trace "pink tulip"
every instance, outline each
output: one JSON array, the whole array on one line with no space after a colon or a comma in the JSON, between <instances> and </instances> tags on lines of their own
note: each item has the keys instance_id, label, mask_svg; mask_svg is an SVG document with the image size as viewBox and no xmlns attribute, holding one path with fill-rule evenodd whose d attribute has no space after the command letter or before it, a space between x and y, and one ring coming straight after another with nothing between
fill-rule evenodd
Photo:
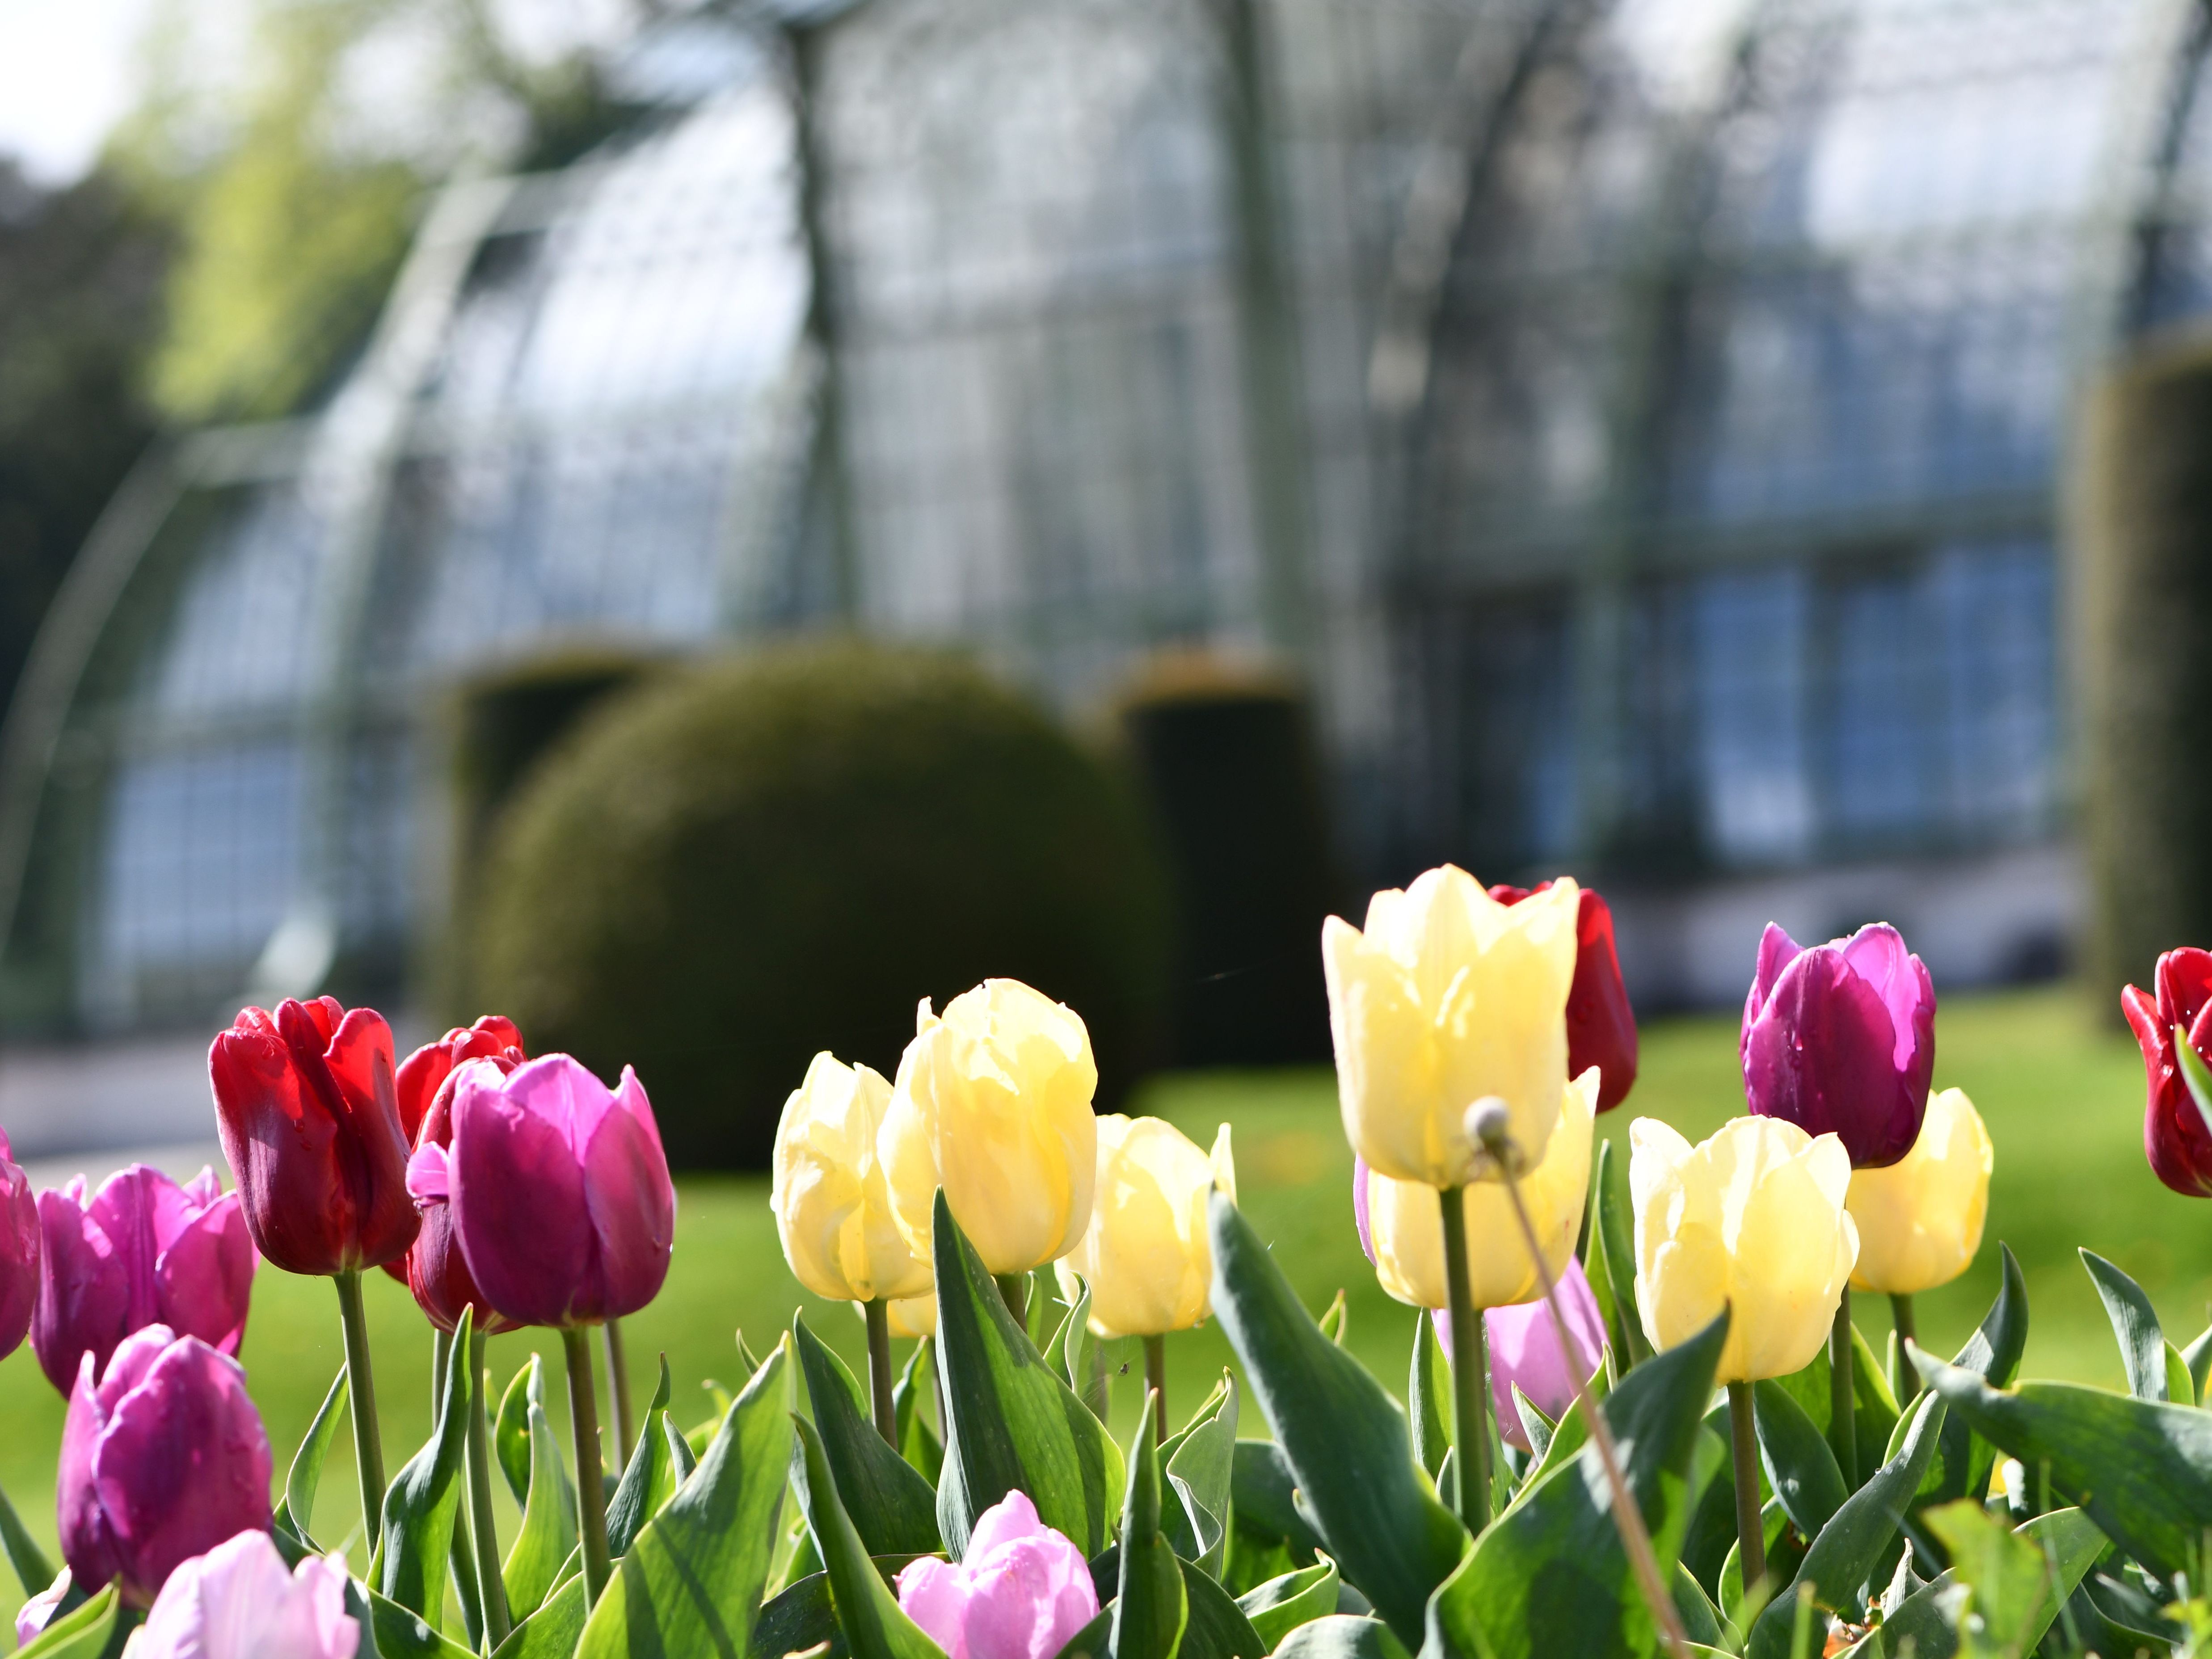
<instances>
[{"instance_id":1,"label":"pink tulip","mask_svg":"<svg viewBox=\"0 0 2212 1659\"><path fill-rule=\"evenodd\" d=\"M926 1556L902 1568L895 1581L902 1609L952 1659L1050 1659L1100 1611L1096 1591L1085 1559L1073 1541L1042 1523L1029 1496L1017 1488L977 1518L963 1561L956 1565Z\"/></svg>"},{"instance_id":2,"label":"pink tulip","mask_svg":"<svg viewBox=\"0 0 2212 1659\"><path fill-rule=\"evenodd\" d=\"M39 1297L42 1250L39 1212L26 1173L12 1159L12 1150L4 1133L0 1133L0 1358L15 1351L30 1328Z\"/></svg>"},{"instance_id":3,"label":"pink tulip","mask_svg":"<svg viewBox=\"0 0 2212 1659\"><path fill-rule=\"evenodd\" d=\"M1548 1306L1543 1299L1489 1310L1485 1313L1494 1411L1505 1443L1525 1451L1531 1448L1511 1394L1514 1386L1549 1419L1557 1423L1572 1406L1577 1382L1587 1383L1605 1352L1605 1333L1602 1317L1580 1261L1571 1256L1559 1282L1559 1301L1576 1352L1571 1366L1564 1352ZM1437 1316L1441 1326L1449 1316Z\"/></svg>"},{"instance_id":4,"label":"pink tulip","mask_svg":"<svg viewBox=\"0 0 2212 1659\"><path fill-rule=\"evenodd\" d=\"M18 1648L26 1647L52 1620L74 1586L69 1570L64 1566L49 1587L27 1601L16 1615L15 1626Z\"/></svg>"},{"instance_id":5,"label":"pink tulip","mask_svg":"<svg viewBox=\"0 0 2212 1659\"><path fill-rule=\"evenodd\" d=\"M360 1623L345 1611L347 1573L332 1560L311 1555L289 1571L269 1534L248 1529L175 1569L129 1647L130 1659L355 1659L361 1640Z\"/></svg>"},{"instance_id":6,"label":"pink tulip","mask_svg":"<svg viewBox=\"0 0 2212 1659\"><path fill-rule=\"evenodd\" d=\"M237 1194L222 1194L210 1169L182 1187L157 1170L137 1164L109 1177L88 1200L82 1176L36 1200L45 1258L31 1339L40 1365L58 1391L69 1395L84 1355L92 1355L95 1371L104 1371L118 1345L131 1333L156 1323L200 1339L224 1354L236 1353L246 1326L252 1278L258 1261Z\"/></svg>"},{"instance_id":7,"label":"pink tulip","mask_svg":"<svg viewBox=\"0 0 2212 1659\"><path fill-rule=\"evenodd\" d=\"M259 1415L246 1391L241 1368L204 1342L153 1324L124 1339L96 1384L93 1356L85 1354L64 1421L58 1473L59 1529L64 1556L76 1583L91 1589L119 1578L123 1600L130 1607L148 1607L177 1566L244 1530L270 1529L272 1455Z\"/></svg>"},{"instance_id":8,"label":"pink tulip","mask_svg":"<svg viewBox=\"0 0 2212 1659\"><path fill-rule=\"evenodd\" d=\"M651 1302L665 1279L672 1243L676 1196L651 1108L642 1087L628 1067L613 1091L566 1054L552 1054L504 1073L493 1060L469 1060L453 1078L451 1149L426 1139L410 1163L408 1188L419 1206L449 1201L453 1231L474 1285L492 1308L515 1323L568 1328L630 1315Z\"/></svg>"}]
</instances>

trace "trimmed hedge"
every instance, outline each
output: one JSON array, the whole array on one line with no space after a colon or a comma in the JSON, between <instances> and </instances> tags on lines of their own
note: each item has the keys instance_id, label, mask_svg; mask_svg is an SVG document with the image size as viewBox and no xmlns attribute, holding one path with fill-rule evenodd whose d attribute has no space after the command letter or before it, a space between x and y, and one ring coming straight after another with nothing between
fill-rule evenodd
<instances>
[{"instance_id":1,"label":"trimmed hedge","mask_svg":"<svg viewBox=\"0 0 2212 1659\"><path fill-rule=\"evenodd\" d=\"M1021 978L1078 1010L1090 1026L1108 1099L1152 1061L1170 937L1166 884L1140 810L1121 777L1071 740L1048 715L961 658L839 642L787 648L671 672L594 710L528 777L500 821L483 875L476 1001L515 1018L535 1052L564 1048L609 1079L630 1062L651 1093L672 1161L690 1167L764 1167L782 1103L819 1048L893 1074L922 996L942 1002L988 975Z\"/></svg>"}]
</instances>

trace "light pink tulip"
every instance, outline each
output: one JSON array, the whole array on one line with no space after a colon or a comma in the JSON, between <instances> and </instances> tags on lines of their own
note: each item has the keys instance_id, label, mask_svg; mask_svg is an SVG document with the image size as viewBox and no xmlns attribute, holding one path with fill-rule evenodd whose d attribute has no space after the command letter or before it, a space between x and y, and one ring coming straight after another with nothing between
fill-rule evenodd
<instances>
[{"instance_id":1,"label":"light pink tulip","mask_svg":"<svg viewBox=\"0 0 2212 1659\"><path fill-rule=\"evenodd\" d=\"M72 1587L73 1580L68 1569L64 1567L49 1587L25 1602L15 1619L18 1649L27 1645L52 1620Z\"/></svg>"},{"instance_id":2,"label":"light pink tulip","mask_svg":"<svg viewBox=\"0 0 2212 1659\"><path fill-rule=\"evenodd\" d=\"M1577 1352L1572 1375L1547 1304L1542 1300L1489 1310L1485 1314L1494 1409L1502 1436L1508 1443L1525 1451L1531 1448L1510 1392L1515 1386L1550 1419L1557 1422L1572 1406L1577 1380L1587 1382L1606 1351L1603 1320L1580 1261L1571 1256L1558 1284L1561 1308Z\"/></svg>"},{"instance_id":3,"label":"light pink tulip","mask_svg":"<svg viewBox=\"0 0 2212 1659\"><path fill-rule=\"evenodd\" d=\"M1050 1659L1100 1611L1088 1565L1074 1542L1042 1522L1029 1496L1017 1489L978 1517L963 1563L954 1565L927 1556L911 1562L895 1580L902 1609L953 1659Z\"/></svg>"},{"instance_id":4,"label":"light pink tulip","mask_svg":"<svg viewBox=\"0 0 2212 1659\"><path fill-rule=\"evenodd\" d=\"M132 1636L125 1659L354 1659L360 1643L359 1622L345 1612L346 1573L325 1558L309 1556L290 1571L267 1533L247 1530L175 1569L155 1603L144 1626Z\"/></svg>"}]
</instances>

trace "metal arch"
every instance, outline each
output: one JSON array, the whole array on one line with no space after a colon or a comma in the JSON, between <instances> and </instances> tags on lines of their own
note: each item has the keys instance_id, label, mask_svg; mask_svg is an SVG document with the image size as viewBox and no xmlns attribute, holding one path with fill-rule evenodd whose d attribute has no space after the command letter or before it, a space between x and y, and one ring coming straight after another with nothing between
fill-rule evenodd
<instances>
[{"instance_id":1,"label":"metal arch","mask_svg":"<svg viewBox=\"0 0 2212 1659\"><path fill-rule=\"evenodd\" d=\"M522 180L511 176L459 181L441 192L418 234L357 371L323 421L302 482L329 515L324 571L310 627L311 681L301 708L303 854L291 902L254 965L246 994L257 1002L314 994L326 980L339 951L349 814L349 759L363 689L369 601L379 565L395 473L409 444L422 388L435 365L477 250L495 228Z\"/></svg>"}]
</instances>

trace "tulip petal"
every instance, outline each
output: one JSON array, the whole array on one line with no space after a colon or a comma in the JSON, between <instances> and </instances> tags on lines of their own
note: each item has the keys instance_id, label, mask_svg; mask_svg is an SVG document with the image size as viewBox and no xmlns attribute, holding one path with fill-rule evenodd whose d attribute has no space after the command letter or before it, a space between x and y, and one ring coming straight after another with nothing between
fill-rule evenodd
<instances>
[{"instance_id":1,"label":"tulip petal","mask_svg":"<svg viewBox=\"0 0 2212 1659\"><path fill-rule=\"evenodd\" d=\"M902 1610L952 1659L969 1659L963 1623L968 1593L965 1577L956 1566L933 1557L923 1556L900 1570L894 1581Z\"/></svg>"},{"instance_id":2,"label":"tulip petal","mask_svg":"<svg viewBox=\"0 0 2212 1659\"><path fill-rule=\"evenodd\" d=\"M242 1340L258 1256L252 1243L239 1198L235 1194L222 1196L190 1218L154 1264L160 1320L180 1335L195 1335L224 1354L234 1353Z\"/></svg>"},{"instance_id":3,"label":"tulip petal","mask_svg":"<svg viewBox=\"0 0 2212 1659\"><path fill-rule=\"evenodd\" d=\"M672 1247L675 1197L650 1108L631 1071L625 1067L620 1089L598 1119L582 1157L586 1200L598 1247L600 1285L596 1317L622 1317L640 1310L656 1297L666 1275Z\"/></svg>"},{"instance_id":4,"label":"tulip petal","mask_svg":"<svg viewBox=\"0 0 2212 1659\"><path fill-rule=\"evenodd\" d=\"M1802 952L1784 969L1763 1012L1746 1036L1743 1058L1747 1095L1755 1114L1787 1120L1813 1136L1832 1132L1841 1138L1855 1164L1878 1168L1905 1155L1917 1134L1925 1098L1900 1077L1893 1057L1898 1045L1887 1006L1875 988L1851 969L1841 952L1823 948ZM1932 1067L1932 1042L1928 1045L1927 1063Z\"/></svg>"},{"instance_id":5,"label":"tulip petal","mask_svg":"<svg viewBox=\"0 0 2212 1659\"><path fill-rule=\"evenodd\" d=\"M454 1227L471 1274L493 1308L523 1324L564 1325L586 1277L594 1270L596 1253L583 1171L574 1154L565 1125L530 1109L507 1091L495 1069L477 1062L456 1085L450 1163Z\"/></svg>"}]
</instances>

